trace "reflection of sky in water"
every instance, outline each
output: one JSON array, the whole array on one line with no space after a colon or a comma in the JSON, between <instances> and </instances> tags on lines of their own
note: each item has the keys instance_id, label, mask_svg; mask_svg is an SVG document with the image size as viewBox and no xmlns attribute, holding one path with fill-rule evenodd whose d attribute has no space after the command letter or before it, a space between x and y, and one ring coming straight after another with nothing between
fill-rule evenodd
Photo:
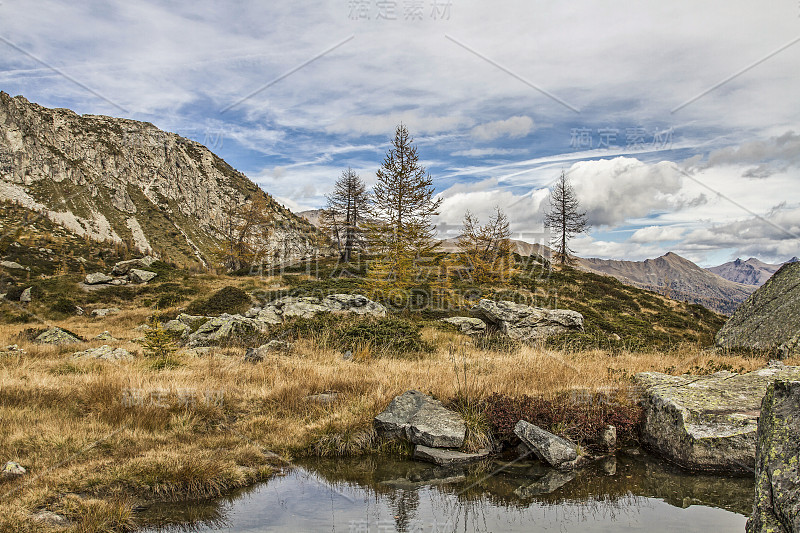
<instances>
[{"instance_id":1,"label":"reflection of sky in water","mask_svg":"<svg viewBox=\"0 0 800 533\"><path fill-rule=\"evenodd\" d=\"M718 500L727 482L736 485L734 492L746 497L749 482L702 476L691 476L649 464L633 469L624 462L615 476L603 477L599 470L582 474L550 494L520 496L520 487L535 487L539 478L507 473L491 478L467 497L458 493L472 484L473 478L451 477L441 485L436 480L418 481L421 469L414 465L395 478L380 476L363 477L370 470L352 459L331 463L336 473L328 472L322 462L319 474L299 468L243 494L233 501L214 508L222 520L189 528L193 531L223 531L231 533L274 531L321 531L370 533L404 531L417 533L440 532L519 532L542 531L570 532L621 531L668 531L693 532L744 531L746 516L719 507L731 507L730 501ZM597 488L598 481L611 487L610 493ZM347 479L347 464L357 472ZM747 507L747 502L737 502L734 506L741 509ZM664 500L681 502L685 508L672 505ZM697 501L708 501L712 506L701 505ZM397 462L398 468L410 464Z\"/></svg>"}]
</instances>

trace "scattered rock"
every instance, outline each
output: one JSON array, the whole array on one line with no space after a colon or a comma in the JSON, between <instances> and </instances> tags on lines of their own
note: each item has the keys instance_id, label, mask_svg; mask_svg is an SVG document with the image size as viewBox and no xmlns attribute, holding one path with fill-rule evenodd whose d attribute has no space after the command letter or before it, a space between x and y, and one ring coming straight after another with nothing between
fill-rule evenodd
<instances>
[{"instance_id":1,"label":"scattered rock","mask_svg":"<svg viewBox=\"0 0 800 533\"><path fill-rule=\"evenodd\" d=\"M4 464L1 472L3 477L17 477L26 474L27 470L18 463L13 461L9 461Z\"/></svg>"},{"instance_id":2,"label":"scattered rock","mask_svg":"<svg viewBox=\"0 0 800 533\"><path fill-rule=\"evenodd\" d=\"M735 312L716 335L716 344L722 348L774 349L784 345L784 357L797 352L798 345L797 340L800 336L800 268L800 262L786 263L766 282L737 307Z\"/></svg>"},{"instance_id":3,"label":"scattered rock","mask_svg":"<svg viewBox=\"0 0 800 533\"><path fill-rule=\"evenodd\" d=\"M145 283L150 281L156 277L157 273L149 271L132 268L128 273L128 280L133 283Z\"/></svg>"},{"instance_id":4,"label":"scattered rock","mask_svg":"<svg viewBox=\"0 0 800 533\"><path fill-rule=\"evenodd\" d=\"M42 344L63 345L84 342L77 337L57 327L51 327L36 337L35 342Z\"/></svg>"},{"instance_id":5,"label":"scattered rock","mask_svg":"<svg viewBox=\"0 0 800 533\"><path fill-rule=\"evenodd\" d=\"M120 312L120 309L116 307L110 308L104 308L96 309L92 310L91 315L97 317L105 317L110 314L114 314Z\"/></svg>"},{"instance_id":6,"label":"scattered rock","mask_svg":"<svg viewBox=\"0 0 800 533\"><path fill-rule=\"evenodd\" d=\"M120 278L114 278L110 283L111 285L118 286L125 285L127 284L127 280Z\"/></svg>"},{"instance_id":7,"label":"scattered rock","mask_svg":"<svg viewBox=\"0 0 800 533\"><path fill-rule=\"evenodd\" d=\"M539 459L556 468L565 469L573 468L578 457L576 444L546 431L524 420L520 420L514 428L514 432L534 453Z\"/></svg>"},{"instance_id":8,"label":"scattered rock","mask_svg":"<svg viewBox=\"0 0 800 533\"><path fill-rule=\"evenodd\" d=\"M414 448L413 458L416 459L436 464L442 466L447 466L478 461L487 458L490 452L488 449L483 449L475 453L465 453L454 450L426 447L428 446L418 445Z\"/></svg>"},{"instance_id":9,"label":"scattered rock","mask_svg":"<svg viewBox=\"0 0 800 533\"><path fill-rule=\"evenodd\" d=\"M41 523L45 525L54 527L66 525L69 521L63 516L55 513L51 511L46 510L42 510L32 515L32 519L37 522Z\"/></svg>"},{"instance_id":10,"label":"scattered rock","mask_svg":"<svg viewBox=\"0 0 800 533\"><path fill-rule=\"evenodd\" d=\"M32 300L32 287L27 287L21 294L19 300L22 303L30 303Z\"/></svg>"},{"instance_id":11,"label":"scattered rock","mask_svg":"<svg viewBox=\"0 0 800 533\"><path fill-rule=\"evenodd\" d=\"M615 341L621 341L621 337L617 334L616 333L612 333L609 337L610 340Z\"/></svg>"},{"instance_id":12,"label":"scattered rock","mask_svg":"<svg viewBox=\"0 0 800 533\"><path fill-rule=\"evenodd\" d=\"M532 483L515 489L514 493L519 497L524 499L539 495L548 494L554 492L568 483L575 479L575 474L572 472L568 472L551 469L543 476Z\"/></svg>"},{"instance_id":13,"label":"scattered rock","mask_svg":"<svg viewBox=\"0 0 800 533\"><path fill-rule=\"evenodd\" d=\"M798 461L800 454L800 381L776 381L768 386L761 407L761 415L758 421L756 459L755 466L756 492L753 513L747 522L746 531L750 533L783 532L800 532L800 475Z\"/></svg>"},{"instance_id":14,"label":"scattered rock","mask_svg":"<svg viewBox=\"0 0 800 533\"><path fill-rule=\"evenodd\" d=\"M353 357L353 354L351 350L348 350L343 354L342 359L346 361L352 361Z\"/></svg>"},{"instance_id":15,"label":"scattered rock","mask_svg":"<svg viewBox=\"0 0 800 533\"><path fill-rule=\"evenodd\" d=\"M114 338L108 331L104 331L93 338L96 340L111 341L116 341L119 339Z\"/></svg>"},{"instance_id":16,"label":"scattered rock","mask_svg":"<svg viewBox=\"0 0 800 533\"><path fill-rule=\"evenodd\" d=\"M120 360L132 360L133 356L126 350L122 348L113 348L107 345L100 346L102 347L88 349L84 351L74 353L72 357L76 359L81 358L92 358L119 361Z\"/></svg>"},{"instance_id":17,"label":"scattered rock","mask_svg":"<svg viewBox=\"0 0 800 533\"><path fill-rule=\"evenodd\" d=\"M275 307L267 307L267 308L259 310L255 318L259 321L269 325L273 325L282 323L282 319L277 313Z\"/></svg>"},{"instance_id":18,"label":"scattered rock","mask_svg":"<svg viewBox=\"0 0 800 533\"><path fill-rule=\"evenodd\" d=\"M486 324L482 319L471 317L452 317L440 319L441 321L456 326L460 332L470 335L485 333L487 328Z\"/></svg>"},{"instance_id":19,"label":"scattered rock","mask_svg":"<svg viewBox=\"0 0 800 533\"><path fill-rule=\"evenodd\" d=\"M601 441L605 447L609 450L613 450L616 446L617 440L617 434L616 427L611 425L607 425L603 430L601 436Z\"/></svg>"},{"instance_id":20,"label":"scattered rock","mask_svg":"<svg viewBox=\"0 0 800 533\"><path fill-rule=\"evenodd\" d=\"M163 329L178 336L183 338L188 337L191 331L191 327L180 320L175 319L166 322L163 326Z\"/></svg>"},{"instance_id":21,"label":"scattered rock","mask_svg":"<svg viewBox=\"0 0 800 533\"><path fill-rule=\"evenodd\" d=\"M8 269L16 269L30 271L30 267L26 267L16 262L3 260L4 261L0 261L0 266L1 266Z\"/></svg>"},{"instance_id":22,"label":"scattered rock","mask_svg":"<svg viewBox=\"0 0 800 533\"><path fill-rule=\"evenodd\" d=\"M198 357L203 357L208 355L212 353L212 348L208 347L195 347L197 348L192 348L185 351L187 355Z\"/></svg>"},{"instance_id":23,"label":"scattered rock","mask_svg":"<svg viewBox=\"0 0 800 533\"><path fill-rule=\"evenodd\" d=\"M323 298L313 297L297 297L289 296L281 298L262 307L254 318L266 324L278 324L288 318L297 317L310 318L319 313L348 313L381 317L386 316L386 308L380 304L372 301L362 295L334 294ZM252 315L258 307L254 307L247 312Z\"/></svg>"},{"instance_id":24,"label":"scattered rock","mask_svg":"<svg viewBox=\"0 0 800 533\"><path fill-rule=\"evenodd\" d=\"M87 285L105 284L113 281L113 277L100 272L92 273L86 275L84 280Z\"/></svg>"},{"instance_id":25,"label":"scattered rock","mask_svg":"<svg viewBox=\"0 0 800 533\"><path fill-rule=\"evenodd\" d=\"M672 376L656 372L639 373L635 378L643 393L644 420L642 427L642 438L645 443L668 459L688 469L718 472L725 474L751 474L755 463L757 423L762 401L768 385L777 379L788 380L800 380L800 368L779 364L741 375L725 371L706 376Z\"/></svg>"},{"instance_id":26,"label":"scattered rock","mask_svg":"<svg viewBox=\"0 0 800 533\"><path fill-rule=\"evenodd\" d=\"M263 331L265 325L261 322L238 315L221 314L221 316L209 319L204 323L194 332L189 335L188 340L188 345L192 347L199 346L203 346L215 342L229 339L237 335L247 335Z\"/></svg>"},{"instance_id":27,"label":"scattered rock","mask_svg":"<svg viewBox=\"0 0 800 533\"><path fill-rule=\"evenodd\" d=\"M134 268L142 269L150 267L157 259L150 256L146 256L141 258L124 261L116 263L112 269L111 273L116 276L122 276L128 274L129 271Z\"/></svg>"},{"instance_id":28,"label":"scattered rock","mask_svg":"<svg viewBox=\"0 0 800 533\"><path fill-rule=\"evenodd\" d=\"M293 344L289 342L278 340L270 340L269 342L257 348L248 348L245 357L245 361L250 362L260 362L264 360L265 356L269 353L280 352L287 353L291 351L293 347Z\"/></svg>"},{"instance_id":29,"label":"scattered rock","mask_svg":"<svg viewBox=\"0 0 800 533\"><path fill-rule=\"evenodd\" d=\"M462 418L457 414L443 407L441 402L416 390L410 390L394 398L387 408L374 419L374 425L378 432L389 438L403 438L414 444L437 448L460 448L463 444L466 432L466 427Z\"/></svg>"},{"instance_id":30,"label":"scattered rock","mask_svg":"<svg viewBox=\"0 0 800 533\"><path fill-rule=\"evenodd\" d=\"M554 310L529 306L508 301L497 302L482 298L472 310L474 314L490 323L512 339L523 341L533 341L546 338L553 335L575 331L583 331L583 317L580 313L569 310Z\"/></svg>"},{"instance_id":31,"label":"scattered rock","mask_svg":"<svg viewBox=\"0 0 800 533\"><path fill-rule=\"evenodd\" d=\"M251 307L251 308L243 314L247 318L256 318L262 309L261 307L255 306L256 307Z\"/></svg>"},{"instance_id":32,"label":"scattered rock","mask_svg":"<svg viewBox=\"0 0 800 533\"><path fill-rule=\"evenodd\" d=\"M339 397L339 393L335 391L325 391L325 392L317 394L307 396L303 399L314 403L325 404L329 404L334 402Z\"/></svg>"}]
</instances>

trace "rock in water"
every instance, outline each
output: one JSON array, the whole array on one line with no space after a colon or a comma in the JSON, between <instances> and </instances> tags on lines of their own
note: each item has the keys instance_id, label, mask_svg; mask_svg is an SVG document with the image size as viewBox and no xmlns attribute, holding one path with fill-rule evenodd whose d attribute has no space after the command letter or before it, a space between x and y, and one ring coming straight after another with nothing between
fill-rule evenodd
<instances>
[{"instance_id":1,"label":"rock in water","mask_svg":"<svg viewBox=\"0 0 800 533\"><path fill-rule=\"evenodd\" d=\"M524 444L530 448L539 459L554 467L568 469L575 465L573 463L577 458L577 448L575 444L563 438L557 436L538 427L524 420L520 420L516 425L513 432L521 439Z\"/></svg>"},{"instance_id":2,"label":"rock in water","mask_svg":"<svg viewBox=\"0 0 800 533\"><path fill-rule=\"evenodd\" d=\"M58 345L78 343L82 342L82 340L58 327L51 327L36 337L35 341L42 344L51 344Z\"/></svg>"},{"instance_id":3,"label":"rock in water","mask_svg":"<svg viewBox=\"0 0 800 533\"><path fill-rule=\"evenodd\" d=\"M763 397L768 385L776 379L800 380L800 368L778 364L749 373L740 375L729 372L720 372L707 376L672 376L656 372L638 373L635 378L643 393L644 419L642 427L642 438L645 443L671 461L687 469L708 471L726 474L751 474L755 461L757 422Z\"/></svg>"},{"instance_id":4,"label":"rock in water","mask_svg":"<svg viewBox=\"0 0 800 533\"><path fill-rule=\"evenodd\" d=\"M763 285L738 307L732 316L716 335L717 346L728 348L772 349L784 346L786 352L797 352L800 347L800 268L800 262L785 264Z\"/></svg>"},{"instance_id":5,"label":"rock in water","mask_svg":"<svg viewBox=\"0 0 800 533\"><path fill-rule=\"evenodd\" d=\"M457 448L462 447L466 433L466 426L462 418L457 414L445 408L439 401L416 390L410 390L394 398L387 408L374 419L375 428L383 435L390 438L404 438L414 444L435 448Z\"/></svg>"},{"instance_id":6,"label":"rock in water","mask_svg":"<svg viewBox=\"0 0 800 533\"><path fill-rule=\"evenodd\" d=\"M533 341L546 338L553 335L575 331L583 331L583 317L580 313L569 310L554 310L529 306L508 301L495 301L482 298L472 310L474 314L494 325L503 333L513 339L523 341Z\"/></svg>"},{"instance_id":7,"label":"rock in water","mask_svg":"<svg viewBox=\"0 0 800 533\"><path fill-rule=\"evenodd\" d=\"M426 447L428 446L418 445L414 448L413 458L443 466L447 466L478 461L488 457L489 453L489 449L483 449L475 453L464 453L460 451Z\"/></svg>"},{"instance_id":8,"label":"rock in water","mask_svg":"<svg viewBox=\"0 0 800 533\"><path fill-rule=\"evenodd\" d=\"M758 424L758 442L756 452L756 493L753 513L748 521L746 529L748 533L782 532L789 533L800 532L800 477L798 465L800 457L800 381L777 381L768 387L761 406L761 414Z\"/></svg>"}]
</instances>

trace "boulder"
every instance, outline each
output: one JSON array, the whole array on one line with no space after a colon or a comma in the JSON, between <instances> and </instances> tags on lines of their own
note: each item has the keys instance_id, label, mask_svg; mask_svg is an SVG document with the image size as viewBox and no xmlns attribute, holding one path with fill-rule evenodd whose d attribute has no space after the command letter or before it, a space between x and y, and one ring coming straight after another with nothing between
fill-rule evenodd
<instances>
[{"instance_id":1,"label":"boulder","mask_svg":"<svg viewBox=\"0 0 800 533\"><path fill-rule=\"evenodd\" d=\"M4 260L0 262L0 266L9 269L30 270L30 267L26 267L16 262Z\"/></svg>"},{"instance_id":2,"label":"boulder","mask_svg":"<svg viewBox=\"0 0 800 533\"><path fill-rule=\"evenodd\" d=\"M608 450L612 450L616 447L617 439L617 432L616 427L612 425L607 425L603 430L601 434L601 442Z\"/></svg>"},{"instance_id":3,"label":"boulder","mask_svg":"<svg viewBox=\"0 0 800 533\"><path fill-rule=\"evenodd\" d=\"M74 353L72 357L76 359L81 358L90 358L110 360L118 361L121 360L132 360L133 356L126 350L122 348L113 348L107 345L100 346L102 347L88 349L84 351Z\"/></svg>"},{"instance_id":4,"label":"boulder","mask_svg":"<svg viewBox=\"0 0 800 533\"><path fill-rule=\"evenodd\" d=\"M372 301L362 295L338 294L332 294L323 298L313 297L301 297L287 296L270 303L259 310L255 319L268 324L278 324L288 318L297 317L310 318L319 313L346 313L381 317L386 316L386 308L380 304ZM247 312L252 314L256 307Z\"/></svg>"},{"instance_id":5,"label":"boulder","mask_svg":"<svg viewBox=\"0 0 800 533\"><path fill-rule=\"evenodd\" d=\"M101 284L110 283L114 278L101 272L94 273L86 274L84 282L88 285L94 285Z\"/></svg>"},{"instance_id":6,"label":"boulder","mask_svg":"<svg viewBox=\"0 0 800 533\"><path fill-rule=\"evenodd\" d=\"M110 308L104 308L96 309L92 310L91 315L97 317L104 317L108 315L120 312L120 309L116 307Z\"/></svg>"},{"instance_id":7,"label":"boulder","mask_svg":"<svg viewBox=\"0 0 800 533\"><path fill-rule=\"evenodd\" d=\"M466 453L454 450L426 447L428 446L418 445L414 448L413 458L443 466L467 463L482 460L489 456L490 451L487 449L483 449L475 453Z\"/></svg>"},{"instance_id":8,"label":"boulder","mask_svg":"<svg viewBox=\"0 0 800 533\"><path fill-rule=\"evenodd\" d=\"M145 257L124 261L116 263L112 269L111 273L116 276L125 276L131 269L135 268L142 269L150 267L157 259L150 256L145 256Z\"/></svg>"},{"instance_id":9,"label":"boulder","mask_svg":"<svg viewBox=\"0 0 800 533\"><path fill-rule=\"evenodd\" d=\"M27 287L21 294L19 300L22 303L30 303L32 300L32 287Z\"/></svg>"},{"instance_id":10,"label":"boulder","mask_svg":"<svg viewBox=\"0 0 800 533\"><path fill-rule=\"evenodd\" d=\"M47 526L56 527L63 526L68 524L68 520L63 516L48 510L42 510L32 515L32 520Z\"/></svg>"},{"instance_id":11,"label":"boulder","mask_svg":"<svg viewBox=\"0 0 800 533\"><path fill-rule=\"evenodd\" d=\"M119 339L114 338L108 331L104 331L93 338L96 340L111 341L116 341Z\"/></svg>"},{"instance_id":12,"label":"boulder","mask_svg":"<svg viewBox=\"0 0 800 533\"><path fill-rule=\"evenodd\" d=\"M574 467L574 463L578 457L577 448L575 444L568 440L557 436L538 427L524 420L520 420L514 428L514 432L527 447L542 461L556 468L563 469L569 469Z\"/></svg>"},{"instance_id":13,"label":"boulder","mask_svg":"<svg viewBox=\"0 0 800 533\"><path fill-rule=\"evenodd\" d=\"M173 334L177 337L183 338L188 337L191 331L191 327L188 325L176 319L167 321L163 326L163 329Z\"/></svg>"},{"instance_id":14,"label":"boulder","mask_svg":"<svg viewBox=\"0 0 800 533\"><path fill-rule=\"evenodd\" d=\"M637 373L635 380L642 390L644 417L641 434L644 443L671 461L687 469L708 471L726 474L751 474L755 463L757 423L762 401L768 385L777 379L792 380L800 379L800 367L785 366L778 363L756 371L740 375L729 372L720 372L706 376L673 376L656 372Z\"/></svg>"},{"instance_id":15,"label":"boulder","mask_svg":"<svg viewBox=\"0 0 800 533\"><path fill-rule=\"evenodd\" d=\"M522 341L534 341L554 335L576 331L583 331L583 317L580 313L569 310L554 310L529 306L508 301L495 301L482 298L477 305L472 309L472 313L493 325L510 338Z\"/></svg>"},{"instance_id":16,"label":"boulder","mask_svg":"<svg viewBox=\"0 0 800 533\"><path fill-rule=\"evenodd\" d=\"M149 271L132 268L128 273L128 280L133 283L145 283L150 281L156 277L157 273Z\"/></svg>"},{"instance_id":17,"label":"boulder","mask_svg":"<svg viewBox=\"0 0 800 533\"><path fill-rule=\"evenodd\" d=\"M753 511L745 530L749 533L781 532L790 533L800 532L800 469L798 463L800 456L800 381L776 381L769 385L761 405L761 415L758 422L755 473L756 491Z\"/></svg>"},{"instance_id":18,"label":"boulder","mask_svg":"<svg viewBox=\"0 0 800 533\"><path fill-rule=\"evenodd\" d=\"M1 473L3 477L17 477L26 474L26 469L16 462L12 461L9 461L4 464Z\"/></svg>"},{"instance_id":19,"label":"boulder","mask_svg":"<svg viewBox=\"0 0 800 533\"><path fill-rule=\"evenodd\" d=\"M43 344L60 345L70 344L83 342L82 340L58 327L51 327L36 337L35 342Z\"/></svg>"},{"instance_id":20,"label":"boulder","mask_svg":"<svg viewBox=\"0 0 800 533\"><path fill-rule=\"evenodd\" d=\"M388 438L403 438L414 444L437 448L460 448L463 444L466 433L466 426L463 419L456 413L445 408L439 401L416 390L410 390L394 398L387 408L374 419L374 426L379 433Z\"/></svg>"},{"instance_id":21,"label":"boulder","mask_svg":"<svg viewBox=\"0 0 800 533\"><path fill-rule=\"evenodd\" d=\"M382 305L369 299L363 295L355 294L335 294L326 296L321 302L321 305L331 310L331 312L343 312L355 314L382 317L386 316L386 308Z\"/></svg>"},{"instance_id":22,"label":"boulder","mask_svg":"<svg viewBox=\"0 0 800 533\"><path fill-rule=\"evenodd\" d=\"M188 340L188 345L192 347L203 346L213 343L226 340L238 335L249 335L262 331L265 327L263 323L253 319L249 319L237 314L237 315L224 314L217 317L211 318L204 323L194 332L189 335Z\"/></svg>"},{"instance_id":23,"label":"boulder","mask_svg":"<svg viewBox=\"0 0 800 533\"><path fill-rule=\"evenodd\" d=\"M273 325L282 323L282 319L274 307L266 307L268 308L261 309L254 318L257 320L266 324Z\"/></svg>"},{"instance_id":24,"label":"boulder","mask_svg":"<svg viewBox=\"0 0 800 533\"><path fill-rule=\"evenodd\" d=\"M482 319L471 317L452 317L448 318L439 319L443 322L456 326L460 332L470 335L485 333L487 328L486 324Z\"/></svg>"},{"instance_id":25,"label":"boulder","mask_svg":"<svg viewBox=\"0 0 800 533\"><path fill-rule=\"evenodd\" d=\"M277 340L270 340L269 342L257 348L249 348L246 353L245 357L245 361L250 362L259 362L263 361L266 355L270 353L281 352L286 353L292 350L293 344L285 341Z\"/></svg>"},{"instance_id":26,"label":"boulder","mask_svg":"<svg viewBox=\"0 0 800 533\"><path fill-rule=\"evenodd\" d=\"M760 287L743 302L716 335L716 345L726 348L746 348L760 350L780 349L784 357L798 352L800 335L800 262L784 264L765 284Z\"/></svg>"},{"instance_id":27,"label":"boulder","mask_svg":"<svg viewBox=\"0 0 800 533\"><path fill-rule=\"evenodd\" d=\"M325 392L306 396L303 400L319 404L329 404L334 402L338 399L339 393L335 391L327 391Z\"/></svg>"}]
</instances>

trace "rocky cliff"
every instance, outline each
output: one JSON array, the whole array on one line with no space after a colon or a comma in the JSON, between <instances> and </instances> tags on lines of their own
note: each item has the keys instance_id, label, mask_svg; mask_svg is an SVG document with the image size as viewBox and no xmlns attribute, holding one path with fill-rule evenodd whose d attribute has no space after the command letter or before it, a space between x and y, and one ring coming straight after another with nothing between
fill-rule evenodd
<instances>
[{"instance_id":1,"label":"rocky cliff","mask_svg":"<svg viewBox=\"0 0 800 533\"><path fill-rule=\"evenodd\" d=\"M30 102L21 96L12 97L0 91L0 200L16 204L37 212L73 233L91 240L124 243L144 253L154 253L165 260L211 264L214 248L220 243L230 207L256 195L264 195L274 225L268 243L270 259L277 262L298 259L315 254L315 228L276 202L251 181L201 144L157 128L152 124L133 120L91 115L79 115L67 109L49 109Z\"/></svg>"}]
</instances>

